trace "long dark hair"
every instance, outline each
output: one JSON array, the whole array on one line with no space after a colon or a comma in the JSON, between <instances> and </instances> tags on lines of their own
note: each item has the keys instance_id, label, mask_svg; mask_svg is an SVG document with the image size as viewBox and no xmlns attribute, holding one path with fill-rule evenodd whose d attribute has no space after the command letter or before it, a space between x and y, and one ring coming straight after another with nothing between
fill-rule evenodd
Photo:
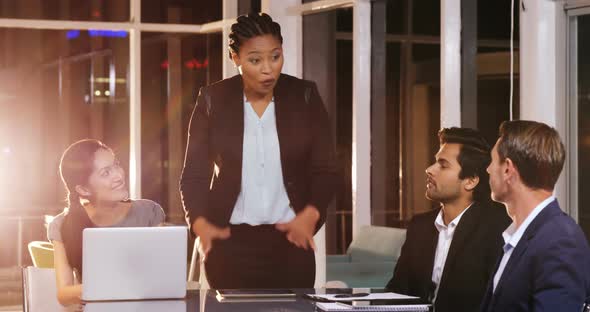
<instances>
[{"instance_id":1,"label":"long dark hair","mask_svg":"<svg viewBox=\"0 0 590 312\"><path fill-rule=\"evenodd\" d=\"M75 189L77 185L87 185L89 177L93 170L93 166L96 152L101 149L111 151L110 148L100 141L92 139L86 139L75 142L66 149L62 156L59 167L61 178L67 193L67 205L68 211L65 217L61 230L62 238L66 251L67 258L70 266L82 275L82 233L85 228L95 227L80 201L82 198Z\"/></svg>"},{"instance_id":2,"label":"long dark hair","mask_svg":"<svg viewBox=\"0 0 590 312\"><path fill-rule=\"evenodd\" d=\"M229 35L229 57L232 58L232 52L238 54L240 46L246 41L251 38L264 35L273 35L282 45L283 41L280 25L272 20L272 19L267 13L251 13L249 14L239 16L234 24L231 25L231 31Z\"/></svg>"}]
</instances>

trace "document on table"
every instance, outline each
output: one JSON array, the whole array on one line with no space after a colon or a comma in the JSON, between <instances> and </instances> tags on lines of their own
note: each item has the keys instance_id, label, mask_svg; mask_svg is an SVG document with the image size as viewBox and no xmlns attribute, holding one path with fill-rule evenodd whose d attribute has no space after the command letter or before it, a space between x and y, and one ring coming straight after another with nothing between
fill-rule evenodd
<instances>
[{"instance_id":1,"label":"document on table","mask_svg":"<svg viewBox=\"0 0 590 312\"><path fill-rule=\"evenodd\" d=\"M415 297L391 292L386 292L384 293L372 293L367 295L361 296L355 296L355 294L308 294L307 296L313 299L318 299L322 301L347 302L353 301L357 301L388 300L419 299L419 297ZM347 295L347 297L339 297L342 295Z\"/></svg>"},{"instance_id":2,"label":"document on table","mask_svg":"<svg viewBox=\"0 0 590 312\"><path fill-rule=\"evenodd\" d=\"M359 306L355 307L336 302L331 303L317 302L316 305L318 308L324 311L397 311L404 312L415 311L428 312L431 306L427 304L407 305L383 305L363 306Z\"/></svg>"}]
</instances>

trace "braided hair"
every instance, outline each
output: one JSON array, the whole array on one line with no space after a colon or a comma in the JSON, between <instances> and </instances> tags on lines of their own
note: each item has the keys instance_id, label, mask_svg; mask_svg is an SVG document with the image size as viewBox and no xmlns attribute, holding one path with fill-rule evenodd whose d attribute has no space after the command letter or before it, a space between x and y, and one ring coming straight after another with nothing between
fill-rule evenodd
<instances>
[{"instance_id":1,"label":"braided hair","mask_svg":"<svg viewBox=\"0 0 590 312\"><path fill-rule=\"evenodd\" d=\"M229 57L232 58L232 53L238 54L240 46L246 41L251 38L264 35L273 35L282 45L283 41L281 33L280 25L272 20L272 19L267 13L251 13L239 16L236 21L231 27L231 31L229 35Z\"/></svg>"},{"instance_id":2,"label":"braided hair","mask_svg":"<svg viewBox=\"0 0 590 312\"><path fill-rule=\"evenodd\" d=\"M95 227L81 203L81 197L75 189L76 185L86 185L93 170L93 166L96 152L101 149L111 151L110 148L100 141L91 139L84 139L76 142L69 146L62 156L60 163L60 171L61 179L67 192L67 205L68 211L65 217L61 230L62 238L65 248L68 261L71 267L80 274L82 273L82 233L85 228Z\"/></svg>"}]
</instances>

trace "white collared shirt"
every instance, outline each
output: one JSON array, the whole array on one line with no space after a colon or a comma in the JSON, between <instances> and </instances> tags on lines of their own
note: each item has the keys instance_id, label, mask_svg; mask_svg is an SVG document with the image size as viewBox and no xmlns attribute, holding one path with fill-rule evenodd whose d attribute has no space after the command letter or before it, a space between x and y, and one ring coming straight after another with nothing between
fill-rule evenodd
<instances>
[{"instance_id":1,"label":"white collared shirt","mask_svg":"<svg viewBox=\"0 0 590 312\"><path fill-rule=\"evenodd\" d=\"M436 298L448 254L456 228L458 225L462 216L471 206L470 204L467 208L447 225L444 224L443 213L443 209L440 210L434 224L439 233L432 275L432 281L436 286L434 298Z\"/></svg>"},{"instance_id":2,"label":"white collared shirt","mask_svg":"<svg viewBox=\"0 0 590 312\"><path fill-rule=\"evenodd\" d=\"M276 124L274 97L260 118L244 95L244 128L242 162L242 169L241 190L235 204L230 220L230 224L247 224L252 225L285 223L294 219L295 213L290 206L290 202L284 184L281 162L279 141Z\"/></svg>"},{"instance_id":3,"label":"white collared shirt","mask_svg":"<svg viewBox=\"0 0 590 312\"><path fill-rule=\"evenodd\" d=\"M550 196L535 207L531 212L525 219L521 225L517 228L514 222L504 231L502 235L506 245L503 246L504 253L499 265L498 269L494 275L493 284L494 293L504 270L509 260L514 249L517 245L526 230L530 224L543 209L556 199L554 196Z\"/></svg>"}]
</instances>

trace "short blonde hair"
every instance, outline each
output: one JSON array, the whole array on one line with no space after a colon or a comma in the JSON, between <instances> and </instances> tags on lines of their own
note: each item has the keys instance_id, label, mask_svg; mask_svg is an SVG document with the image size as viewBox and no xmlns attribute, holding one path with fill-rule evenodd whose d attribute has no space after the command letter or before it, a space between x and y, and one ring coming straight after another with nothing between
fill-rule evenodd
<instances>
[{"instance_id":1,"label":"short blonde hair","mask_svg":"<svg viewBox=\"0 0 590 312\"><path fill-rule=\"evenodd\" d=\"M553 128L545 124L540 122L521 120L514 121L506 121L501 124L499 131L500 137L497 150L501 161L503 161L507 158L511 159L518 171L524 184L530 188L535 189L553 190L565 162L565 147L559 136L558 132Z\"/></svg>"}]
</instances>

